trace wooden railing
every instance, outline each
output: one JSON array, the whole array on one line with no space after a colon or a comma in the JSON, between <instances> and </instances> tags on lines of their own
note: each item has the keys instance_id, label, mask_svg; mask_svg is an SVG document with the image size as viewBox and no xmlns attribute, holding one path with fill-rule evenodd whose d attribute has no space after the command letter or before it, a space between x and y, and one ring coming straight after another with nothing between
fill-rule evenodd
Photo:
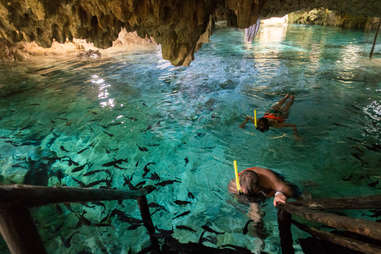
<instances>
[{"instance_id":1,"label":"wooden railing","mask_svg":"<svg viewBox=\"0 0 381 254\"><path fill-rule=\"evenodd\" d=\"M62 187L52 187L21 185L0 185L0 231L9 249L12 254L47 253L29 211L29 208L55 203L84 202L131 199L137 200L143 223L146 228L151 240L150 253L161 253L161 247L155 232L155 227L152 221L146 197L153 189L152 185L138 190L124 191L105 189L97 189ZM278 221L282 250L282 254L290 254L294 253L291 229L292 224L309 233L316 238L334 243L341 246L364 253L381 253L381 223L339 215L325 211L332 209L381 209L381 195L364 197L288 202L290 203L279 205L278 214ZM339 230L350 231L371 241L363 241L358 239L320 230L303 224L291 217L298 216L312 222L317 222ZM186 253L207 251L211 252L219 250L207 247L199 243L193 243L181 244L172 238L172 242L176 249ZM224 249L224 253L251 253L246 249L242 248L235 250L236 246L228 246Z\"/></svg>"},{"instance_id":2,"label":"wooden railing","mask_svg":"<svg viewBox=\"0 0 381 254\"><path fill-rule=\"evenodd\" d=\"M291 224L293 224L302 230L309 233L316 238L330 242L359 252L372 254L377 253L381 253L381 223L367 220L338 215L325 211L332 209L381 209L381 195L360 197L333 199L327 199L304 201L297 201L279 205L278 216L278 222L282 248L282 253L285 254L295 253L292 244ZM312 222L317 222L338 230L342 230L350 232L370 240L368 241L362 241L355 238L347 237L333 233L320 230L305 225L292 219L292 216L298 216Z\"/></svg>"},{"instance_id":3,"label":"wooden railing","mask_svg":"<svg viewBox=\"0 0 381 254\"><path fill-rule=\"evenodd\" d=\"M0 185L0 232L12 254L30 254L32 253L45 254L46 251L37 230L32 218L29 212L29 208L55 203L68 202L84 202L113 200L136 199L140 209L144 225L152 237L153 231L153 224L149 212L145 195L149 193L153 189L145 188L134 191L124 191L105 189L93 189L65 187L53 187L22 185ZM153 247L157 244L157 240L151 237Z\"/></svg>"}]
</instances>

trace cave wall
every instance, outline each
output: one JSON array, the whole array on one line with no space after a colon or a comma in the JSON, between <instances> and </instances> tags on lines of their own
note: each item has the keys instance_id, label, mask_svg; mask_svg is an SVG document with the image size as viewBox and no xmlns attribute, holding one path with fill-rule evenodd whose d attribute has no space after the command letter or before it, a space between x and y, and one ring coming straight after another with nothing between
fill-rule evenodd
<instances>
[{"instance_id":1,"label":"cave wall","mask_svg":"<svg viewBox=\"0 0 381 254\"><path fill-rule=\"evenodd\" d=\"M112 46L112 42L116 40L120 31L123 27L129 32L136 31L141 38L151 37L161 45L163 58L170 60L173 65L187 65L193 60L195 52L211 33L214 21L222 17L227 20L229 26L244 28L254 24L259 16L263 17L282 16L294 11L322 7L354 15L381 16L381 6L378 1L343 0L337 1L329 0L200 0L45 0L0 0L0 45L12 45L21 41L29 42L34 41L42 47L50 47L54 40L60 42L71 41L75 39L85 39L100 48L106 48Z\"/></svg>"},{"instance_id":2,"label":"cave wall","mask_svg":"<svg viewBox=\"0 0 381 254\"><path fill-rule=\"evenodd\" d=\"M299 11L288 14L288 22L296 24L320 25L327 26L333 26L352 29L361 29L366 31L373 30L377 29L377 26L381 19L379 18L363 16L354 16L342 13L337 12L322 8L314 9L310 11Z\"/></svg>"},{"instance_id":3,"label":"cave wall","mask_svg":"<svg viewBox=\"0 0 381 254\"><path fill-rule=\"evenodd\" d=\"M153 37L162 47L163 58L170 60L175 65L181 65L187 57L193 60L193 52L201 35L207 30L210 18L210 13L214 11L217 4L213 1L207 1L139 0L83 0L79 1L71 0L62 1L46 0L20 0L8 1L0 0L0 37L6 42L12 44L22 41L36 41L41 47L51 47L53 39L59 42L71 41L75 38L84 39L94 43L95 47L104 48L112 46L112 42L117 39L119 33L123 27L130 32L135 30L140 37Z\"/></svg>"}]
</instances>

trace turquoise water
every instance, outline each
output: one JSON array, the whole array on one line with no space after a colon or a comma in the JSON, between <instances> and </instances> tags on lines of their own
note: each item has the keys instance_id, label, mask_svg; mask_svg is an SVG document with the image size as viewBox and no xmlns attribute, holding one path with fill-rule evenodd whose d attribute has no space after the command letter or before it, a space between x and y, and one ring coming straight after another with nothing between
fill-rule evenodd
<instances>
[{"instance_id":1,"label":"turquoise water","mask_svg":"<svg viewBox=\"0 0 381 254\"><path fill-rule=\"evenodd\" d=\"M263 239L250 234L241 234L247 219L247 206L239 205L227 192L227 184L234 176L232 161L237 159L239 170L254 166L269 168L283 175L311 197L336 197L381 194L380 149L381 141L381 43L377 44L374 58L370 61L368 57L373 35L359 31L313 26L290 26L286 29L263 28L254 43L245 43L242 29L221 29L214 32L210 43L203 46L189 67L175 67L161 59L161 51L143 51L117 55L111 58L89 59L43 59L20 65L2 66L0 70L0 158L1 183L24 183L53 186L57 185L80 186L74 179L89 183L102 179L112 180L111 187L128 190L122 176L132 176L133 185L145 180L147 185L160 182L151 177L154 171L159 175L161 181L171 179L180 181L157 189L147 196L149 202L156 202L166 208L153 214L153 222L159 229L174 230L173 236L183 242L197 242L205 224L226 234L218 235L215 244L204 243L214 247L229 244L244 246L256 253L261 250L271 253L280 253L275 209L269 200L261 205L264 212L264 225L267 236ZM54 205L32 210L49 253L77 253L83 249L93 253L127 253L130 248L134 252L149 245L149 238L143 226L128 230L129 224L112 217L110 227L78 226L78 216L86 211L85 217L95 225L116 208L135 218L140 218L136 201L128 200L121 205L113 201L91 208L73 204L72 211L61 205L62 211ZM251 114L255 108L260 116L286 93L294 93L296 100L290 111L289 122L297 125L302 141L294 140L291 130L272 130L261 134L249 123L245 129L237 128L247 114ZM101 165L117 159L129 160L117 165L121 168ZM192 228L197 232L176 229L176 225L185 225ZM72 236L71 246L64 247L62 240ZM88 176L83 176L88 172L100 169L109 170ZM183 206L175 204L175 199L192 202ZM149 173L143 178L144 167L148 162ZM188 215L174 218L185 211L191 211ZM295 229L295 237L304 235ZM295 247L299 252L300 248L295 242Z\"/></svg>"}]
</instances>

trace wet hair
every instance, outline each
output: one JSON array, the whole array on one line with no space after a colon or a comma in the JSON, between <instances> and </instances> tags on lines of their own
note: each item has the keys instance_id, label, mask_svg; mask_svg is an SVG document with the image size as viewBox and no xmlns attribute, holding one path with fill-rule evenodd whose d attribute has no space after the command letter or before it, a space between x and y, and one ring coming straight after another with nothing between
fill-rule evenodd
<instances>
[{"instance_id":1,"label":"wet hair","mask_svg":"<svg viewBox=\"0 0 381 254\"><path fill-rule=\"evenodd\" d=\"M262 117L258 119L257 123L257 127L256 129L260 130L262 132L268 131L270 126L269 123L268 119L263 117Z\"/></svg>"},{"instance_id":2,"label":"wet hair","mask_svg":"<svg viewBox=\"0 0 381 254\"><path fill-rule=\"evenodd\" d=\"M231 180L229 184L228 183L228 188L229 192L235 195L238 199L238 201L245 203L254 202L259 202L264 200L265 199L265 195L264 194L261 190L262 188L260 187L258 182L259 180L258 176L254 171L250 170L246 170L240 173L239 180L241 189L240 192L238 192L235 179Z\"/></svg>"}]
</instances>

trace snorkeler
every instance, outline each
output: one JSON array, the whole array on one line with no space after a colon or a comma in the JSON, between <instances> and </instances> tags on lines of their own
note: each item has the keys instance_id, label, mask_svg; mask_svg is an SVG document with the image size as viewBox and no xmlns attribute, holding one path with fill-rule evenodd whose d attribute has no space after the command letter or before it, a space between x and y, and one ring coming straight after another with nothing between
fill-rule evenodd
<instances>
[{"instance_id":1,"label":"snorkeler","mask_svg":"<svg viewBox=\"0 0 381 254\"><path fill-rule=\"evenodd\" d=\"M268 169L257 167L253 167L244 170L239 173L240 192L238 192L235 179L231 180L228 186L228 191L244 199L249 202L257 202L257 201L265 198L274 197L273 203L275 207L279 203L286 203L288 197L294 197L296 194L294 188L289 184L283 181L280 176Z\"/></svg>"},{"instance_id":2,"label":"snorkeler","mask_svg":"<svg viewBox=\"0 0 381 254\"><path fill-rule=\"evenodd\" d=\"M294 101L294 96L287 94L282 99L273 106L272 106L270 110L264 114L264 116L258 119L257 124L257 129L263 132L267 131L271 127L278 128L293 127L295 137L298 138L300 137L297 130L296 125L294 124L285 123L285 121L288 117L290 108ZM249 120L254 121L253 117L247 116L243 123L240 126L240 128L244 128L246 124ZM289 98L287 103L284 102Z\"/></svg>"},{"instance_id":3,"label":"snorkeler","mask_svg":"<svg viewBox=\"0 0 381 254\"><path fill-rule=\"evenodd\" d=\"M274 197L273 204L275 206L280 203L286 203L288 198L297 196L298 192L298 188L295 186L287 183L282 180L280 176L268 169L257 167L253 167L244 170L239 173L240 192L237 190L236 181L235 179L231 180L228 185L228 190L241 202L249 204L248 215L254 224L255 230L255 235L261 238L266 235L266 231L264 229L263 220L263 213L260 208L260 203L267 198Z\"/></svg>"}]
</instances>

